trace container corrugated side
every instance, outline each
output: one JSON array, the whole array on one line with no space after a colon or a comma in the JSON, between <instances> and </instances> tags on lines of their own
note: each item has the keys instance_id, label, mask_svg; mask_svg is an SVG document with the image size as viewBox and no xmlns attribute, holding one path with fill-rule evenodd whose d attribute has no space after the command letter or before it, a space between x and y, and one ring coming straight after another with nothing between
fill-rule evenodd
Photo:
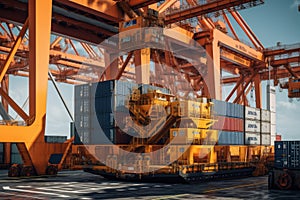
<instances>
[{"instance_id":1,"label":"container corrugated side","mask_svg":"<svg viewBox=\"0 0 300 200\"><path fill-rule=\"evenodd\" d=\"M80 85L76 85L74 91L75 89L74 93L75 99L76 102L76 99L89 98L92 96L91 93L91 84L84 84Z\"/></svg>"},{"instance_id":2,"label":"container corrugated side","mask_svg":"<svg viewBox=\"0 0 300 200\"><path fill-rule=\"evenodd\" d=\"M262 132L261 137L261 145L270 145L271 143L271 135L269 134L263 134Z\"/></svg>"},{"instance_id":3,"label":"container corrugated side","mask_svg":"<svg viewBox=\"0 0 300 200\"><path fill-rule=\"evenodd\" d=\"M216 118L217 122L213 125L211 129L219 130L230 131L235 132L233 131L239 132L243 132L244 130L244 123L243 119L236 118L232 118L221 116L217 116Z\"/></svg>"},{"instance_id":4,"label":"container corrugated side","mask_svg":"<svg viewBox=\"0 0 300 200\"><path fill-rule=\"evenodd\" d=\"M270 134L271 134L271 126L270 122L263 122L262 120L261 125L261 133Z\"/></svg>"},{"instance_id":5,"label":"container corrugated side","mask_svg":"<svg viewBox=\"0 0 300 200\"><path fill-rule=\"evenodd\" d=\"M270 131L272 136L274 136L275 138L276 134L276 125L272 124L271 124L270 128L271 127Z\"/></svg>"},{"instance_id":6,"label":"container corrugated side","mask_svg":"<svg viewBox=\"0 0 300 200\"><path fill-rule=\"evenodd\" d=\"M91 115L89 114L85 115L75 115L75 127L81 129L86 128L90 128L90 121L91 121L90 119Z\"/></svg>"},{"instance_id":7,"label":"container corrugated side","mask_svg":"<svg viewBox=\"0 0 300 200\"><path fill-rule=\"evenodd\" d=\"M235 104L228 102L212 99L211 101L214 103L213 110L214 115L220 116L224 116L228 117L237 118L243 119L244 117L244 106L237 104Z\"/></svg>"},{"instance_id":8,"label":"container corrugated side","mask_svg":"<svg viewBox=\"0 0 300 200\"><path fill-rule=\"evenodd\" d=\"M248 145L260 145L261 143L260 138L261 140L260 133L257 133L245 132L245 144Z\"/></svg>"},{"instance_id":9,"label":"container corrugated side","mask_svg":"<svg viewBox=\"0 0 300 200\"><path fill-rule=\"evenodd\" d=\"M133 89L137 89L138 87L138 85L136 83L124 81L112 80L111 81L107 81L95 83L92 84L92 90L91 88L92 97L100 97L112 95L129 95L132 93Z\"/></svg>"},{"instance_id":10,"label":"container corrugated side","mask_svg":"<svg viewBox=\"0 0 300 200\"><path fill-rule=\"evenodd\" d=\"M233 132L223 131L219 131L218 136L218 145L243 145L244 143L244 133L242 132Z\"/></svg>"},{"instance_id":11,"label":"container corrugated side","mask_svg":"<svg viewBox=\"0 0 300 200\"><path fill-rule=\"evenodd\" d=\"M270 117L271 117L270 122L271 120L271 124L276 124L276 113L275 112L271 112Z\"/></svg>"},{"instance_id":12,"label":"container corrugated side","mask_svg":"<svg viewBox=\"0 0 300 200\"><path fill-rule=\"evenodd\" d=\"M105 96L93 99L92 99L91 103L93 107L92 109L92 113L111 113L116 111L121 112L129 112L129 111L126 104L127 104L127 101L129 101L129 97L128 96L120 95L114 95L110 96Z\"/></svg>"}]
</instances>

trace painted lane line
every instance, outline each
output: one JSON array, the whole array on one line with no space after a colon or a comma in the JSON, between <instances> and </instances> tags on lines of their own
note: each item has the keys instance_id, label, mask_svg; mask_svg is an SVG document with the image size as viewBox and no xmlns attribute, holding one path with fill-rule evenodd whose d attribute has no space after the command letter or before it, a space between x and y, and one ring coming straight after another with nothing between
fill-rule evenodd
<instances>
[{"instance_id":1,"label":"painted lane line","mask_svg":"<svg viewBox=\"0 0 300 200\"><path fill-rule=\"evenodd\" d=\"M70 196L59 194L44 192L39 191L27 190L21 189L11 188L8 186L3 186L2 188L5 190L20 192L30 193L37 194L49 195L53 196L57 196L62 198L66 198L70 197Z\"/></svg>"}]
</instances>

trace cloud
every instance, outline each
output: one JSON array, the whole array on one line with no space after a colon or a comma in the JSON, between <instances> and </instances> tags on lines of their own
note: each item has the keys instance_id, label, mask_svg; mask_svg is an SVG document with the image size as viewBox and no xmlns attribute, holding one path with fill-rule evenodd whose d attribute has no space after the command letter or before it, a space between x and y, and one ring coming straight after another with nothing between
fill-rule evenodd
<instances>
[{"instance_id":1,"label":"cloud","mask_svg":"<svg viewBox=\"0 0 300 200\"><path fill-rule=\"evenodd\" d=\"M291 140L300 139L300 131L299 133L300 128L299 119L300 107L300 103L298 102L293 102L291 103L287 101L278 101L277 104L277 121L277 125L276 123L277 128L277 132L282 135L284 140Z\"/></svg>"},{"instance_id":2,"label":"cloud","mask_svg":"<svg viewBox=\"0 0 300 200\"><path fill-rule=\"evenodd\" d=\"M300 6L300 0L294 0L291 6L289 7L293 9L294 8L298 7L299 4Z\"/></svg>"},{"instance_id":3,"label":"cloud","mask_svg":"<svg viewBox=\"0 0 300 200\"><path fill-rule=\"evenodd\" d=\"M296 109L297 108L297 104L292 102L283 101L279 101L278 103L277 101L277 107L280 108L280 107L286 109L293 110L291 109Z\"/></svg>"}]
</instances>

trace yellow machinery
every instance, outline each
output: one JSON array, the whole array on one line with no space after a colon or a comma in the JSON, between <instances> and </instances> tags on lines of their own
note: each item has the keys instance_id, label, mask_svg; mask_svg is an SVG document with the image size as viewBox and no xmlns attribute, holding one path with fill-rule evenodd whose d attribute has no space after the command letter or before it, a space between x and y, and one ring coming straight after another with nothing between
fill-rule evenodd
<instances>
[{"instance_id":1,"label":"yellow machinery","mask_svg":"<svg viewBox=\"0 0 300 200\"><path fill-rule=\"evenodd\" d=\"M249 175L262 175L266 173L265 163L267 157L271 156L272 150L270 147L258 146L222 146L216 145L218 141L218 131L209 129L216 122L213 118L211 110L213 103L204 101L206 99L188 100L177 100L173 95L165 94L155 90L152 90L145 94L140 94L139 90L134 90L127 104L130 114L130 127L134 128L139 135L132 138L130 144L126 145L86 145L88 150L94 157L90 161L89 165L84 166L84 170L91 173L98 174L108 178L118 179L151 180L157 180L170 181L174 179L182 181L195 181L199 180ZM152 123L151 129L143 129L142 127Z\"/></svg>"}]
</instances>

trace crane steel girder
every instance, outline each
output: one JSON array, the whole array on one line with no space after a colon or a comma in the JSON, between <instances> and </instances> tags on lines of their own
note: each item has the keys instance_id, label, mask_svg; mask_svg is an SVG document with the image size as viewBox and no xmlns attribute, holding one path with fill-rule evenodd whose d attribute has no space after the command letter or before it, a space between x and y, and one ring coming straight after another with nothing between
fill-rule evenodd
<instances>
[{"instance_id":1,"label":"crane steel girder","mask_svg":"<svg viewBox=\"0 0 300 200\"><path fill-rule=\"evenodd\" d=\"M252 2L256 2L256 0L214 0L216 1L211 1L207 3L194 6L190 8L168 14L165 17L165 23L168 24L174 23L182 20L198 16L203 15L221 10L234 7L239 5L246 4Z\"/></svg>"},{"instance_id":2,"label":"crane steel girder","mask_svg":"<svg viewBox=\"0 0 300 200\"><path fill-rule=\"evenodd\" d=\"M86 41L95 44L99 44L105 39L114 34L118 33L118 22L121 18L115 21L114 18L103 18L103 12L108 13L107 7L105 11L104 7L99 6L100 10L96 11L86 12L86 9L91 9L89 6L85 7L79 4L71 4L76 7L73 8L65 4L72 2L70 1L54 1L52 5L53 6L52 25L52 32L78 39L79 40ZM13 23L23 24L28 15L28 4L26 3L15 0L8 1L0 0L0 19L4 21L15 22ZM106 1L109 3L117 4L112 1ZM108 9L113 11L113 7ZM103 9L101 13L101 8Z\"/></svg>"}]
</instances>

